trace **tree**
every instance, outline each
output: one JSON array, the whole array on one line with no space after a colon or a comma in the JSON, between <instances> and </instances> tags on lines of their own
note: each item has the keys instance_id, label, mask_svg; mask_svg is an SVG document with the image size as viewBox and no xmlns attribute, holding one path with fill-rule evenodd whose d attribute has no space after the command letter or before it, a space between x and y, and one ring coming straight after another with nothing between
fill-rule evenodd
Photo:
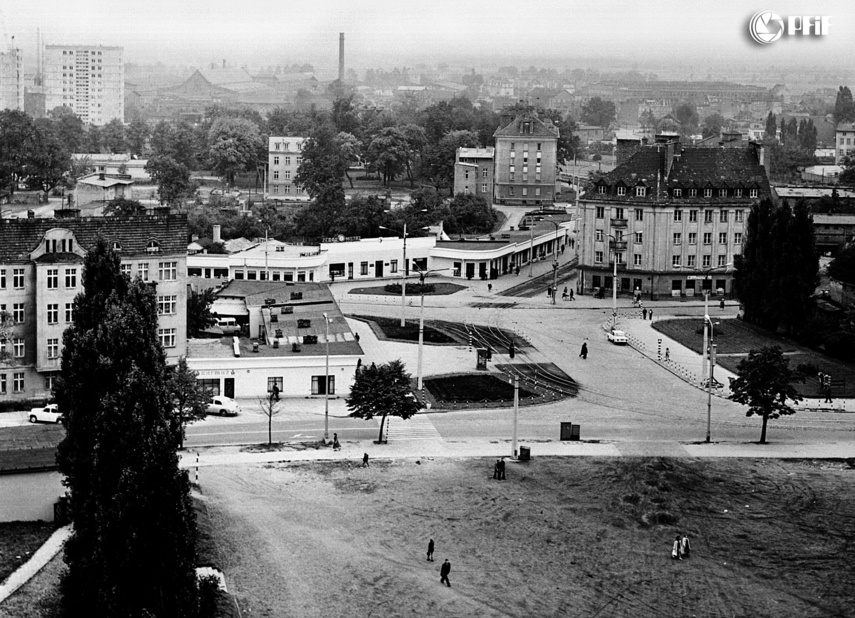
<instances>
[{"instance_id":1,"label":"tree","mask_svg":"<svg viewBox=\"0 0 855 618\"><path fill-rule=\"evenodd\" d=\"M720 113L714 113L705 117L703 121L702 132L703 137L706 138L719 135L727 122L725 118Z\"/></svg>"},{"instance_id":2,"label":"tree","mask_svg":"<svg viewBox=\"0 0 855 618\"><path fill-rule=\"evenodd\" d=\"M424 165L431 182L440 190L447 188L450 196L453 192L454 167L457 149L463 147L476 147L478 143L478 135L470 131L459 130L448 133L435 146L429 147L425 157Z\"/></svg>"},{"instance_id":3,"label":"tree","mask_svg":"<svg viewBox=\"0 0 855 618\"><path fill-rule=\"evenodd\" d=\"M226 179L227 184L234 185L236 175L240 172L256 169L259 162L259 154L264 148L264 144L256 124L244 118L220 117L212 123L208 133L208 153L214 171Z\"/></svg>"},{"instance_id":4,"label":"tree","mask_svg":"<svg viewBox=\"0 0 855 618\"><path fill-rule=\"evenodd\" d=\"M172 409L164 351L158 339L156 291L140 278L131 280L120 272L120 258L100 238L85 258L83 273L84 291L74 299L75 321L63 334L61 374L54 394L65 419L66 435L58 447L57 461L66 485L74 531L65 546L66 574L63 589L70 615L186 617L196 616L195 527L187 473L179 469L176 446L179 427Z\"/></svg>"},{"instance_id":5,"label":"tree","mask_svg":"<svg viewBox=\"0 0 855 618\"><path fill-rule=\"evenodd\" d=\"M296 184L302 187L312 199L317 199L320 195L341 192L341 198L343 203L344 192L341 187L341 179L345 172L348 164L341 150L335 135L329 127L325 126L317 131L304 142L302 153L302 161L294 180Z\"/></svg>"},{"instance_id":6,"label":"tree","mask_svg":"<svg viewBox=\"0 0 855 618\"><path fill-rule=\"evenodd\" d=\"M268 419L268 446L272 445L272 418L279 413L279 398L275 393L271 391L267 398L259 398L259 402L262 412Z\"/></svg>"},{"instance_id":7,"label":"tree","mask_svg":"<svg viewBox=\"0 0 855 618\"><path fill-rule=\"evenodd\" d=\"M11 193L18 189L18 184L23 181L27 174L27 164L32 154L34 127L33 122L29 116L22 111L7 109L0 111L0 189L4 188Z\"/></svg>"},{"instance_id":8,"label":"tree","mask_svg":"<svg viewBox=\"0 0 855 618\"><path fill-rule=\"evenodd\" d=\"M71 108L64 106L59 106L49 111L47 115L55 124L59 140L61 141L66 151L70 153L77 153L81 152L81 147L84 137L84 125L81 119L75 114Z\"/></svg>"},{"instance_id":9,"label":"tree","mask_svg":"<svg viewBox=\"0 0 855 618\"><path fill-rule=\"evenodd\" d=\"M846 86L840 86L838 91L833 114L834 116L834 121L836 125L841 123L850 122L855 122L855 104L851 90Z\"/></svg>"},{"instance_id":10,"label":"tree","mask_svg":"<svg viewBox=\"0 0 855 618\"><path fill-rule=\"evenodd\" d=\"M130 153L137 157L143 157L146 148L146 144L150 134L150 130L148 124L136 116L130 123L126 131L126 137L127 147Z\"/></svg>"},{"instance_id":11,"label":"tree","mask_svg":"<svg viewBox=\"0 0 855 618\"><path fill-rule=\"evenodd\" d=\"M109 153L114 154L123 153L127 151L127 147L125 133L125 127L121 120L115 118L103 126L101 133L103 147L107 149Z\"/></svg>"},{"instance_id":12,"label":"tree","mask_svg":"<svg viewBox=\"0 0 855 618\"><path fill-rule=\"evenodd\" d=\"M777 135L777 122L776 117L774 113L770 111L767 116L766 121L764 135L764 141L770 142L776 139Z\"/></svg>"},{"instance_id":13,"label":"tree","mask_svg":"<svg viewBox=\"0 0 855 618\"><path fill-rule=\"evenodd\" d=\"M158 184L158 195L161 204L166 204L170 206L180 205L185 197L191 192L190 173L186 166L167 156L155 156L148 160L144 169L151 175L153 181Z\"/></svg>"},{"instance_id":14,"label":"tree","mask_svg":"<svg viewBox=\"0 0 855 618\"><path fill-rule=\"evenodd\" d=\"M85 128L81 142L81 149L84 153L95 154L100 154L102 149L102 133L101 128L95 125L89 124Z\"/></svg>"},{"instance_id":15,"label":"tree","mask_svg":"<svg viewBox=\"0 0 855 618\"><path fill-rule=\"evenodd\" d=\"M672 115L679 125L681 135L686 136L692 135L697 131L699 120L699 116L696 108L694 104L690 102L683 102L674 107Z\"/></svg>"},{"instance_id":16,"label":"tree","mask_svg":"<svg viewBox=\"0 0 855 618\"><path fill-rule=\"evenodd\" d=\"M785 358L779 346L772 346L750 351L748 357L742 360L737 367L737 378L731 379L730 385L732 393L729 398L734 401L749 406L746 416L759 415L762 419L760 443L765 445L768 419L778 419L782 415L792 415L797 411L786 402L797 403L803 399L792 383L804 381L802 375L789 369L789 360Z\"/></svg>"},{"instance_id":17,"label":"tree","mask_svg":"<svg viewBox=\"0 0 855 618\"><path fill-rule=\"evenodd\" d=\"M198 374L187 366L186 358L181 356L177 365L168 367L169 389L174 413L176 414L179 429L178 436L178 448L183 449L186 425L204 419L207 414L207 406L210 399L209 394L198 379Z\"/></svg>"},{"instance_id":18,"label":"tree","mask_svg":"<svg viewBox=\"0 0 855 618\"><path fill-rule=\"evenodd\" d=\"M383 185L388 187L395 177L403 173L407 167L410 158L408 141L403 132L395 127L384 128L370 143L366 151L366 156L382 176Z\"/></svg>"},{"instance_id":19,"label":"tree","mask_svg":"<svg viewBox=\"0 0 855 618\"><path fill-rule=\"evenodd\" d=\"M34 123L34 129L31 141L32 146L27 163L27 178L29 186L38 188L47 195L54 188L63 182L71 167L71 159L70 152L66 150L58 135L54 122L45 118L39 118Z\"/></svg>"},{"instance_id":20,"label":"tree","mask_svg":"<svg viewBox=\"0 0 855 618\"><path fill-rule=\"evenodd\" d=\"M117 197L107 203L104 207L103 212L103 216L137 216L146 214L146 208L140 201Z\"/></svg>"},{"instance_id":21,"label":"tree","mask_svg":"<svg viewBox=\"0 0 855 618\"><path fill-rule=\"evenodd\" d=\"M449 204L449 216L444 225L444 229L451 234L485 233L493 230L497 220L495 212L482 196L464 193L457 193Z\"/></svg>"},{"instance_id":22,"label":"tree","mask_svg":"<svg viewBox=\"0 0 855 618\"><path fill-rule=\"evenodd\" d=\"M209 288L197 292L191 289L187 301L187 321L186 333L188 338L193 338L198 337L200 332L212 326L216 323L216 319L211 311L211 307L216 298L216 294L214 288Z\"/></svg>"},{"instance_id":23,"label":"tree","mask_svg":"<svg viewBox=\"0 0 855 618\"><path fill-rule=\"evenodd\" d=\"M613 102L604 100L599 97L593 97L582 106L582 112L581 119L583 123L602 127L606 131L616 117L616 108Z\"/></svg>"},{"instance_id":24,"label":"tree","mask_svg":"<svg viewBox=\"0 0 855 618\"><path fill-rule=\"evenodd\" d=\"M343 166L344 170L344 174L348 180L351 189L354 189L353 181L348 173L348 169L351 163L358 160L361 148L360 142L353 134L345 132L340 132L335 138L335 142L341 157L345 163Z\"/></svg>"},{"instance_id":25,"label":"tree","mask_svg":"<svg viewBox=\"0 0 855 618\"><path fill-rule=\"evenodd\" d=\"M835 280L855 285L855 244L851 244L839 253L831 262L827 268L828 275Z\"/></svg>"},{"instance_id":26,"label":"tree","mask_svg":"<svg viewBox=\"0 0 855 618\"><path fill-rule=\"evenodd\" d=\"M351 417L369 420L379 415L381 419L378 442L382 441L383 431L387 416L399 417L406 420L418 412L419 405L410 388L411 377L400 360L394 360L378 366L374 362L368 367L363 367L357 371L350 396L345 399Z\"/></svg>"},{"instance_id":27,"label":"tree","mask_svg":"<svg viewBox=\"0 0 855 618\"><path fill-rule=\"evenodd\" d=\"M855 157L849 156L844 159L842 163L844 168L837 179L841 185L855 186Z\"/></svg>"},{"instance_id":28,"label":"tree","mask_svg":"<svg viewBox=\"0 0 855 618\"><path fill-rule=\"evenodd\" d=\"M552 120L553 124L559 129L559 136L557 142L557 151L556 156L558 164L562 164L571 159L575 158L580 148L580 140L576 134L577 126L572 117L568 115L565 119L560 111L552 109L541 110L540 116L546 119Z\"/></svg>"}]
</instances>

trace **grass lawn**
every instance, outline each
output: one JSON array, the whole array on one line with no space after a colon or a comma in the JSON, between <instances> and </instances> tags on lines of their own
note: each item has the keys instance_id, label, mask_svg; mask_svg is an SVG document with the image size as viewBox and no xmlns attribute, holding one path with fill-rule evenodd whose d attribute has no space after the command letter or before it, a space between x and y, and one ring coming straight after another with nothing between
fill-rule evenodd
<instances>
[{"instance_id":1,"label":"grass lawn","mask_svg":"<svg viewBox=\"0 0 855 618\"><path fill-rule=\"evenodd\" d=\"M425 296L451 295L467 287L453 283L439 282L429 284L434 286L434 292L425 292ZM378 286L376 287L354 288L347 293L352 294L367 294L374 295L401 296L400 290L393 292L386 291L384 286ZM418 295L409 294L409 290L406 296L418 298Z\"/></svg>"},{"instance_id":2,"label":"grass lawn","mask_svg":"<svg viewBox=\"0 0 855 618\"><path fill-rule=\"evenodd\" d=\"M16 522L0 523L0 581L5 580L9 575L26 562L32 555L51 535L56 530L52 523L37 521L35 522Z\"/></svg>"},{"instance_id":3,"label":"grass lawn","mask_svg":"<svg viewBox=\"0 0 855 618\"><path fill-rule=\"evenodd\" d=\"M366 321L374 327L374 332L381 338L418 342L418 334L419 326L418 321L407 320L404 327L400 327L400 319L394 318L359 316L349 316L350 317ZM438 344L457 344L456 340L448 335L426 324L424 328L423 339L425 343Z\"/></svg>"},{"instance_id":4,"label":"grass lawn","mask_svg":"<svg viewBox=\"0 0 855 618\"><path fill-rule=\"evenodd\" d=\"M468 374L462 375L424 379L424 386L437 401L463 401L478 402L513 401L514 388L507 380L493 374ZM520 386L519 395L521 400L535 395L536 394Z\"/></svg>"},{"instance_id":5,"label":"grass lawn","mask_svg":"<svg viewBox=\"0 0 855 618\"><path fill-rule=\"evenodd\" d=\"M845 462L780 460L538 457L535 443L531 462L507 463L507 481L492 481L493 458L372 459L370 467L361 468L362 451L350 453L344 444L345 461L210 467L201 480L225 562L224 571L244 616L477 616L481 617L548 616L628 618L754 616L782 618L820 618L851 616L855 595L855 555L851 552L855 529L855 473ZM671 560L671 544L676 534L687 533L693 546L689 559ZM451 562L450 588L440 584L439 569L445 558ZM435 562L425 560L428 539L436 541Z\"/></svg>"},{"instance_id":6,"label":"grass lawn","mask_svg":"<svg viewBox=\"0 0 855 618\"><path fill-rule=\"evenodd\" d=\"M834 397L855 397L855 367L841 361L829 357L736 319L719 319L720 325L715 321L715 315L710 315L715 325L715 334L714 341L717 346L717 364L735 373L740 361L745 358L752 349L759 349L765 346L779 345L790 361L790 367L795 370L802 364L813 365L816 369L832 376ZM700 354L703 347L703 320L699 318L662 320L654 322L653 327L658 331ZM824 396L819 387L815 372L811 372L802 383L796 383L797 390L805 397L819 397Z\"/></svg>"}]
</instances>

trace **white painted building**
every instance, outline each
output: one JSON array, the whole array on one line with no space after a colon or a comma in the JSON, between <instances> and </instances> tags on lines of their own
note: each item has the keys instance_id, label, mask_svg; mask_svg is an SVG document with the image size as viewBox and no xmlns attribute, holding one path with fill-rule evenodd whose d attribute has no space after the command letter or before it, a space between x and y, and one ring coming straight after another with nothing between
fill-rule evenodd
<instances>
[{"instance_id":1,"label":"white painted building","mask_svg":"<svg viewBox=\"0 0 855 618\"><path fill-rule=\"evenodd\" d=\"M125 154L102 154L74 153L71 158L77 163L85 163L89 171L93 173L118 174L125 174L130 176L134 182L151 183L151 176L145 168L148 159L134 159Z\"/></svg>"},{"instance_id":2,"label":"white painted building","mask_svg":"<svg viewBox=\"0 0 855 618\"><path fill-rule=\"evenodd\" d=\"M836 148L835 161L835 165L842 165L844 159L847 157L855 156L855 123L840 123L837 127L835 133Z\"/></svg>"},{"instance_id":3,"label":"white painted building","mask_svg":"<svg viewBox=\"0 0 855 618\"><path fill-rule=\"evenodd\" d=\"M59 106L69 107L80 117L83 122L101 126L116 118L124 122L124 73L123 48L94 45L47 45L44 49L44 74L45 110L49 111Z\"/></svg>"},{"instance_id":4,"label":"white painted building","mask_svg":"<svg viewBox=\"0 0 855 618\"><path fill-rule=\"evenodd\" d=\"M302 148L306 137L296 137L270 136L269 140L268 153L268 175L266 191L266 198L281 201L309 201L309 196L303 189L294 183L297 171L302 162Z\"/></svg>"}]
</instances>

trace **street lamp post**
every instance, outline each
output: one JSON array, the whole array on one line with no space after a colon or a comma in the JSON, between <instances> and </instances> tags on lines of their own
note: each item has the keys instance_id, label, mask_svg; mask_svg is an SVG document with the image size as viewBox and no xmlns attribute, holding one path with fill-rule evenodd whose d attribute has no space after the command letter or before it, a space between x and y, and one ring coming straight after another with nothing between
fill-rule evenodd
<instances>
[{"instance_id":1,"label":"street lamp post","mask_svg":"<svg viewBox=\"0 0 855 618\"><path fill-rule=\"evenodd\" d=\"M608 237L611 238L614 244L613 272L612 291L612 301L613 299L612 307L613 311L612 316L612 329L615 329L616 325L616 317L617 313L616 308L617 286L617 239L615 235L609 234Z\"/></svg>"},{"instance_id":2,"label":"street lamp post","mask_svg":"<svg viewBox=\"0 0 855 618\"><path fill-rule=\"evenodd\" d=\"M448 268L436 269L424 271L418 269L420 285L420 306L419 319L418 342L417 371L417 390L421 392L423 389L423 349L424 327L424 292L425 278L432 273L448 270Z\"/></svg>"},{"instance_id":3,"label":"street lamp post","mask_svg":"<svg viewBox=\"0 0 855 618\"><path fill-rule=\"evenodd\" d=\"M406 274L407 270L406 251L407 227L407 223L403 222L403 256L401 268L401 285L402 289L401 298L401 328L405 327L406 287ZM392 231L390 228L383 226L377 226L381 229ZM428 209L420 209L419 212L426 212Z\"/></svg>"},{"instance_id":4,"label":"street lamp post","mask_svg":"<svg viewBox=\"0 0 855 618\"><path fill-rule=\"evenodd\" d=\"M708 397L707 404L707 425L705 442L710 444L711 438L711 422L712 386L714 379L714 368L716 360L716 345L713 343L714 339L714 324L707 314L705 317L705 328L709 324L710 331L709 358L710 362L709 373L709 377L707 381L707 393Z\"/></svg>"},{"instance_id":5,"label":"street lamp post","mask_svg":"<svg viewBox=\"0 0 855 618\"><path fill-rule=\"evenodd\" d=\"M329 320L327 312L322 314L325 321L325 346L326 350L325 357L325 369L324 384L325 404L324 439L324 444L328 443L329 437L329 354Z\"/></svg>"},{"instance_id":6,"label":"street lamp post","mask_svg":"<svg viewBox=\"0 0 855 618\"><path fill-rule=\"evenodd\" d=\"M559 264L558 256L559 240L559 231L560 227L558 223L549 219L548 222L554 225L556 230L553 265L553 282L552 305L556 304L557 288L557 272Z\"/></svg>"}]
</instances>

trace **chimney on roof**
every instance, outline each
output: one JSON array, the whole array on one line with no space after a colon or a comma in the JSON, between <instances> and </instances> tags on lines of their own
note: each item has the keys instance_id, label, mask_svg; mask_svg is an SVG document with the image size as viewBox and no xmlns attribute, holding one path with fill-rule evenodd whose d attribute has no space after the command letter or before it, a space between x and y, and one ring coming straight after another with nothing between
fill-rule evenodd
<instances>
[{"instance_id":1,"label":"chimney on roof","mask_svg":"<svg viewBox=\"0 0 855 618\"><path fill-rule=\"evenodd\" d=\"M221 225L216 223L213 227L212 234L213 238L212 239L214 243L218 243L222 242L221 239Z\"/></svg>"}]
</instances>

